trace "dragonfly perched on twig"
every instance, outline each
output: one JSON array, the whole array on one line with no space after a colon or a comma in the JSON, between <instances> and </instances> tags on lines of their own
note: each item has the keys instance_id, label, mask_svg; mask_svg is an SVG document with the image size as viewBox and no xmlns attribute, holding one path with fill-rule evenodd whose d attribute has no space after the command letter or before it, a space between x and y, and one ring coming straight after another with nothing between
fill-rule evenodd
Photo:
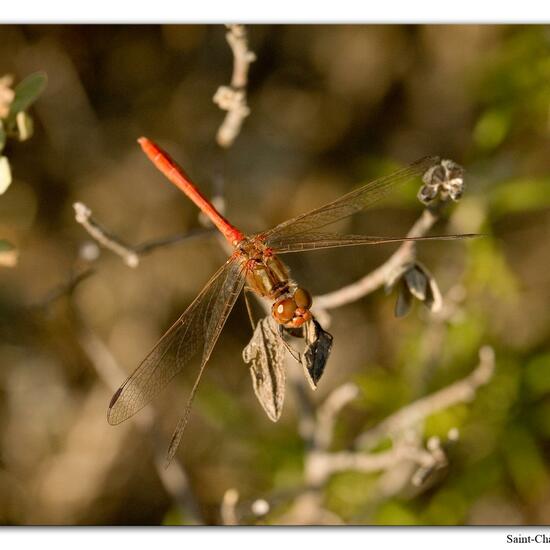
<instances>
[{"instance_id":1,"label":"dragonfly perched on twig","mask_svg":"<svg viewBox=\"0 0 550 550\"><path fill-rule=\"evenodd\" d=\"M154 347L137 368L115 393L109 405L108 420L110 424L119 424L140 410L179 373L191 364L192 356L202 353L193 376L195 381L190 392L184 413L177 425L167 453L167 463L171 461L178 447L191 410L191 405L206 365L226 321L243 287L272 302L271 315L277 325L290 330L320 328L311 311L312 301L310 293L291 279L288 268L279 257L283 254L348 246L373 245L406 241L448 240L473 236L469 234L419 237L388 237L357 235L343 235L326 232L326 226L361 211L382 198L398 185L426 173L440 162L439 157L426 157L390 175L374 180L330 203L284 222L269 230L249 236L244 234L229 222L198 189L179 165L155 143L143 137L138 140L146 155L160 171L202 210L233 247L233 253L212 277L200 293ZM321 372L310 372L310 383L316 385ZM326 361L327 349L321 361Z\"/></svg>"}]
</instances>

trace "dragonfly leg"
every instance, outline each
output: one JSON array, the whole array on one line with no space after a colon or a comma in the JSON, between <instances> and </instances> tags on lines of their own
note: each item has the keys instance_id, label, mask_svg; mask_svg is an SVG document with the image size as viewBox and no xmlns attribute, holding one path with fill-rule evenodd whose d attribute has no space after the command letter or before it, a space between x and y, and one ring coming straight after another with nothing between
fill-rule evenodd
<instances>
[{"instance_id":1,"label":"dragonfly leg","mask_svg":"<svg viewBox=\"0 0 550 550\"><path fill-rule=\"evenodd\" d=\"M252 294L252 292L250 288L246 287L245 286L243 294L249 319L251 323L252 329L254 332L256 325L256 321L255 323L254 318L252 310L252 306L248 297L248 293Z\"/></svg>"}]
</instances>

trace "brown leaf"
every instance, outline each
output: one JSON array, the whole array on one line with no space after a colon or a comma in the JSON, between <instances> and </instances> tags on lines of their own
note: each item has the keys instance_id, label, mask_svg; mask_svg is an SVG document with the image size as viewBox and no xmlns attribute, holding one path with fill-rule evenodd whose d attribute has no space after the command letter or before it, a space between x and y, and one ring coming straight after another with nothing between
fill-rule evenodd
<instances>
[{"instance_id":1,"label":"brown leaf","mask_svg":"<svg viewBox=\"0 0 550 550\"><path fill-rule=\"evenodd\" d=\"M283 366L285 351L285 345L278 333L278 328L271 316L267 316L259 321L255 328L254 333L249 343L243 351L243 358L246 363L250 363L250 370L254 391L260 403L270 420L276 422L279 418L283 409L285 386L285 372Z\"/></svg>"}]
</instances>

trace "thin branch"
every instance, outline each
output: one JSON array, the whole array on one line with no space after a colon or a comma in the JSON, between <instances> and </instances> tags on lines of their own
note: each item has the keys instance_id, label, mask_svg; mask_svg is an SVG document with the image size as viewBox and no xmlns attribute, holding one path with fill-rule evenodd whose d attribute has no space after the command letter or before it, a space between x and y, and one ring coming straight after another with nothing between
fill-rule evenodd
<instances>
[{"instance_id":1,"label":"thin branch","mask_svg":"<svg viewBox=\"0 0 550 550\"><path fill-rule=\"evenodd\" d=\"M54 302L63 296L69 295L70 296L79 284L95 273L95 269L89 267L80 272L72 275L71 275L67 281L59 284L46 293L44 297L37 302L32 304L30 307L34 309L44 309L49 307Z\"/></svg>"},{"instance_id":2,"label":"thin branch","mask_svg":"<svg viewBox=\"0 0 550 550\"><path fill-rule=\"evenodd\" d=\"M180 242L200 237L213 232L212 229L193 230L182 234L178 234L149 241L136 246L131 246L125 243L118 237L109 232L98 222L93 218L91 209L81 202L77 202L73 204L75 212L75 218L99 244L110 250L122 258L125 263L130 267L134 268L138 267L141 257L157 249Z\"/></svg>"},{"instance_id":3,"label":"thin branch","mask_svg":"<svg viewBox=\"0 0 550 550\"><path fill-rule=\"evenodd\" d=\"M361 435L356 442L356 447L371 447L383 437L403 431L413 426L432 414L460 403L472 401L480 387L488 383L494 374L495 364L494 350L489 346L483 346L479 352L479 363L474 371L463 379L452 384L432 394L422 398L400 409L375 427Z\"/></svg>"},{"instance_id":4,"label":"thin branch","mask_svg":"<svg viewBox=\"0 0 550 550\"><path fill-rule=\"evenodd\" d=\"M332 440L335 422L338 414L346 405L357 397L360 389L353 383L347 383L335 389L325 400L319 408L317 412L317 420L314 432L315 447L318 449L327 450Z\"/></svg>"},{"instance_id":5,"label":"thin branch","mask_svg":"<svg viewBox=\"0 0 550 550\"><path fill-rule=\"evenodd\" d=\"M394 272L402 266L415 260L416 256L416 243L412 241L405 241L386 262L357 281L332 292L312 298L315 311L322 311L339 307L355 301L380 288L388 281ZM426 235L439 219L439 210L429 207L424 210L419 218L408 232L406 237L418 237Z\"/></svg>"},{"instance_id":6,"label":"thin branch","mask_svg":"<svg viewBox=\"0 0 550 550\"><path fill-rule=\"evenodd\" d=\"M139 257L146 255L159 248L162 248L168 246L214 233L214 229L210 228L203 229L199 229L191 230L185 233L181 233L149 241L135 246L133 249Z\"/></svg>"},{"instance_id":7,"label":"thin branch","mask_svg":"<svg viewBox=\"0 0 550 550\"><path fill-rule=\"evenodd\" d=\"M83 202L77 202L72 205L75 211L75 220L82 225L86 230L98 243L121 257L128 266L134 268L139 265L139 256L134 249L124 243L118 238L109 233L96 221L92 217L92 211Z\"/></svg>"},{"instance_id":8,"label":"thin branch","mask_svg":"<svg viewBox=\"0 0 550 550\"><path fill-rule=\"evenodd\" d=\"M469 376L433 394L404 407L372 429L364 433L356 441L362 447L373 444L386 436L393 437L393 447L388 451L373 453L358 450L335 452L327 452L335 414L347 403L351 400L354 390L352 385L345 385L333 392L321 407L317 417L316 433L322 433L313 440L318 444L306 453L304 476L308 485L319 488L335 473L348 470L352 470L369 473L392 470L402 463L412 463L418 466L411 477L411 483L416 486L420 486L437 470L447 465L447 456L438 437L429 438L425 449L421 445L421 439L415 436L415 427L425 418L431 414L461 402L471 401L475 396L478 388L489 382L494 372L494 352L488 345L479 351L480 363ZM454 429L449 432L448 438L450 442L456 441L459 433Z\"/></svg>"},{"instance_id":9,"label":"thin branch","mask_svg":"<svg viewBox=\"0 0 550 550\"><path fill-rule=\"evenodd\" d=\"M250 64L256 59L255 54L249 50L246 30L244 25L227 25L229 31L225 36L232 50L234 59L232 79L230 86L220 86L213 97L213 101L222 109L228 111L217 133L216 140L221 147L227 148L231 146L239 133L243 122L250 112L247 102L247 94L246 89Z\"/></svg>"},{"instance_id":10,"label":"thin branch","mask_svg":"<svg viewBox=\"0 0 550 550\"><path fill-rule=\"evenodd\" d=\"M321 485L332 475L338 472L351 470L368 473L390 470L403 461L411 461L423 467L433 466L434 459L429 451L412 445L407 444L395 446L388 451L377 453L363 453L348 451L333 453L318 452L310 454L305 471L310 472L309 481L315 486Z\"/></svg>"}]
</instances>

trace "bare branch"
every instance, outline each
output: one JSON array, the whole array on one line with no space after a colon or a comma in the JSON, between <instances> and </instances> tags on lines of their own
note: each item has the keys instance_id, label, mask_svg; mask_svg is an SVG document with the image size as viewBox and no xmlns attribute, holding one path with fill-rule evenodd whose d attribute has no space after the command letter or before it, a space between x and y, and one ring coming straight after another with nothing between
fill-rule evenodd
<instances>
[{"instance_id":1,"label":"bare branch","mask_svg":"<svg viewBox=\"0 0 550 550\"><path fill-rule=\"evenodd\" d=\"M319 485L323 483L334 473L351 470L367 473L385 471L393 468L403 461L411 461L416 463L420 466L427 467L433 465L433 458L430 452L413 445L399 445L386 452L374 453L363 453L348 451L333 453L312 453L308 458L306 470L311 472L309 480L313 485Z\"/></svg>"},{"instance_id":2,"label":"bare branch","mask_svg":"<svg viewBox=\"0 0 550 550\"><path fill-rule=\"evenodd\" d=\"M416 257L416 243L412 241L405 241L386 262L357 281L332 292L322 295L313 298L314 310L324 310L336 308L355 301L380 288L388 281L394 272L407 263L412 263ZM439 219L439 212L432 208L426 208L407 234L407 237L419 237L425 235Z\"/></svg>"},{"instance_id":3,"label":"bare branch","mask_svg":"<svg viewBox=\"0 0 550 550\"><path fill-rule=\"evenodd\" d=\"M472 401L478 389L489 382L493 375L495 366L494 350L489 346L483 346L479 352L479 363L475 370L468 376L432 394L422 398L400 409L375 427L361 435L356 441L356 445L360 447L370 447L383 437L403 431L420 422L430 415L459 403Z\"/></svg>"},{"instance_id":4,"label":"bare branch","mask_svg":"<svg viewBox=\"0 0 550 550\"><path fill-rule=\"evenodd\" d=\"M73 204L75 212L75 218L98 243L121 257L128 266L134 268L139 265L139 256L134 249L125 244L119 239L111 235L92 218L92 211L83 202L77 202Z\"/></svg>"},{"instance_id":5,"label":"bare branch","mask_svg":"<svg viewBox=\"0 0 550 550\"><path fill-rule=\"evenodd\" d=\"M213 97L213 101L222 109L227 111L226 116L217 133L216 140L221 147L227 148L231 146L239 133L243 122L250 112L247 102L246 85L247 87L249 66L256 58L255 54L248 49L247 33L244 25L227 25L229 31L225 36L232 50L234 58L233 72L230 86L220 86Z\"/></svg>"},{"instance_id":6,"label":"bare branch","mask_svg":"<svg viewBox=\"0 0 550 550\"><path fill-rule=\"evenodd\" d=\"M357 440L357 446L366 447L371 446L382 438L388 436L393 438L393 445L391 449L383 452L371 453L359 450L353 451L327 452L336 413L357 394L357 389L353 384L347 384L334 391L320 408L317 414L312 446L306 454L304 477L307 484L313 487L321 487L333 473L349 470L368 472L387 472L402 464L410 463L418 465L412 472L411 484L419 487L436 471L447 465L447 457L439 438L431 437L423 449L420 438L416 436L416 429L421 421L431 414L461 402L472 401L478 388L489 382L493 374L495 365L493 349L486 345L479 352L480 361L475 370L465 378L433 394L404 407L372 429L362 434ZM454 429L448 433L448 440L453 443L458 437L458 430ZM401 488L402 482L389 484Z\"/></svg>"},{"instance_id":7,"label":"bare branch","mask_svg":"<svg viewBox=\"0 0 550 550\"><path fill-rule=\"evenodd\" d=\"M105 229L93 218L91 209L81 202L77 202L73 204L75 212L75 218L99 244L110 250L122 258L125 263L130 267L134 268L138 267L141 257L159 248L212 233L213 229L206 229L190 231L185 233L173 235L149 241L136 246L132 246L125 244L122 240Z\"/></svg>"},{"instance_id":8,"label":"bare branch","mask_svg":"<svg viewBox=\"0 0 550 550\"><path fill-rule=\"evenodd\" d=\"M140 258L156 249L189 240L209 234L213 234L215 232L211 227L206 229L202 229L190 230L190 231L156 239L134 246L133 249Z\"/></svg>"},{"instance_id":9,"label":"bare branch","mask_svg":"<svg viewBox=\"0 0 550 550\"><path fill-rule=\"evenodd\" d=\"M337 388L326 398L324 402L319 408L317 412L317 420L314 435L314 439L316 448L326 450L331 443L336 417L342 408L358 396L359 390L355 384L351 383L347 383Z\"/></svg>"}]
</instances>

